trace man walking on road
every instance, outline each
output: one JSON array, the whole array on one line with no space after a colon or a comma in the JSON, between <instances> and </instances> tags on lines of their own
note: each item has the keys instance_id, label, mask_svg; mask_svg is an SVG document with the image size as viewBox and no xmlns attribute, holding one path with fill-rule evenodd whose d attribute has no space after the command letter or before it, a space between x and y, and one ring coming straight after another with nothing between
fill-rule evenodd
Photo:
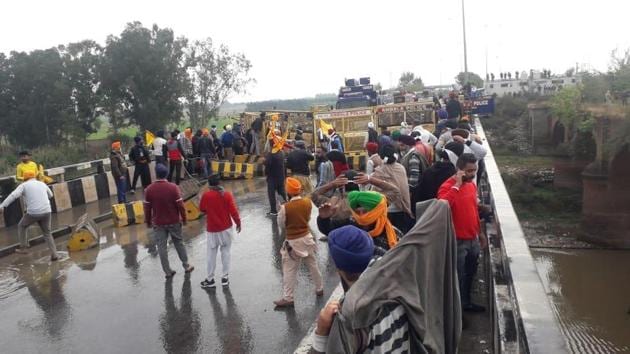
<instances>
[{"instance_id":1,"label":"man walking on road","mask_svg":"<svg viewBox=\"0 0 630 354\"><path fill-rule=\"evenodd\" d=\"M487 243L485 236L480 230L477 196L477 188L473 181L477 171L477 160L473 154L463 153L457 161L457 173L443 183L438 192L438 198L448 201L451 209L457 242L457 267L462 307L463 311L478 312L486 311L484 307L471 302L471 291L474 277L477 270L480 248L485 247Z\"/></svg>"},{"instance_id":2,"label":"man walking on road","mask_svg":"<svg viewBox=\"0 0 630 354\"><path fill-rule=\"evenodd\" d=\"M283 279L283 297L273 303L278 307L289 307L294 306L294 291L297 280L297 272L301 262L304 261L309 269L315 285L317 297L323 296L323 286L322 277L317 264L316 251L317 253L317 245L309 229L309 224L312 207L312 203L310 199L301 197L302 192L302 186L299 180L290 177L286 179L286 190L291 200L282 206L278 218L278 224L286 230L286 238L280 251L282 257Z\"/></svg>"},{"instance_id":3,"label":"man walking on road","mask_svg":"<svg viewBox=\"0 0 630 354\"><path fill-rule=\"evenodd\" d=\"M207 270L209 275L201 283L201 288L212 288L216 287L214 278L218 248L221 248L222 272L221 283L224 287L229 285L230 250L233 237L234 237L234 224L236 227L236 232L241 233L241 222L238 210L233 196L230 192L226 192L220 185L220 176L215 174L208 178L209 190L203 194L200 203L200 210L206 214L207 255L208 259Z\"/></svg>"},{"instance_id":4,"label":"man walking on road","mask_svg":"<svg viewBox=\"0 0 630 354\"><path fill-rule=\"evenodd\" d=\"M129 154L129 159L135 163L134 173L131 186L131 193L134 194L139 176L144 190L151 184L151 178L149 169L150 157L149 152L143 144L142 137L136 136L134 140L136 144L131 150Z\"/></svg>"},{"instance_id":5,"label":"man walking on road","mask_svg":"<svg viewBox=\"0 0 630 354\"><path fill-rule=\"evenodd\" d=\"M128 168L125 160L121 152L121 141L114 141L111 146L112 148L110 155L110 163L112 175L116 183L117 191L117 199L118 203L126 203L126 193L128 189L127 176L128 172Z\"/></svg>"},{"instance_id":6,"label":"man walking on road","mask_svg":"<svg viewBox=\"0 0 630 354\"><path fill-rule=\"evenodd\" d=\"M277 147L274 148L266 155L264 163L268 190L268 196L270 207L269 216L278 216L277 207L276 193L280 195L285 202L287 201L286 193L284 188L285 172L284 154L281 148L282 143ZM273 143L270 139L270 144L273 145Z\"/></svg>"},{"instance_id":7,"label":"man walking on road","mask_svg":"<svg viewBox=\"0 0 630 354\"><path fill-rule=\"evenodd\" d=\"M20 248L16 249L15 253L27 254L29 246L27 228L32 224L37 222L42 230L45 240L51 253L51 261L58 261L58 257L53 237L51 231L51 207L50 200L53 196L53 194L46 184L36 179L36 172L29 170L23 173L24 183L20 184L0 205L0 214L7 207L20 197L24 197L24 201L27 209L26 213L22 218L18 225L18 233L20 244Z\"/></svg>"},{"instance_id":8,"label":"man walking on road","mask_svg":"<svg viewBox=\"0 0 630 354\"><path fill-rule=\"evenodd\" d=\"M167 167L161 164L157 164L155 169L157 181L152 184L146 189L145 194L144 208L146 223L149 228L153 227L155 239L157 243L159 256L166 278L170 278L174 276L176 272L171 269L168 258L167 243L169 234L172 240L186 273L192 272L195 268L189 265L187 253L183 243L182 234L182 225L186 223L186 212L180 190L178 186L165 180L168 174Z\"/></svg>"}]
</instances>

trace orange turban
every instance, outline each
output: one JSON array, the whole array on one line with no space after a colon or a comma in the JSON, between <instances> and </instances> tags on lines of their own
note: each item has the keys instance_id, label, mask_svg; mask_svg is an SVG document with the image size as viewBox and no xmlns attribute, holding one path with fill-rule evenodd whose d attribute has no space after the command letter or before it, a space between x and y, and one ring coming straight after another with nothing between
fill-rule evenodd
<instances>
[{"instance_id":1,"label":"orange turban","mask_svg":"<svg viewBox=\"0 0 630 354\"><path fill-rule=\"evenodd\" d=\"M121 148L121 142L119 141L114 141L111 146L112 150L120 150Z\"/></svg>"},{"instance_id":2,"label":"orange turban","mask_svg":"<svg viewBox=\"0 0 630 354\"><path fill-rule=\"evenodd\" d=\"M285 185L287 194L291 196L296 196L300 194L302 190L302 185L300 181L294 178L290 177L289 176L286 180L286 184Z\"/></svg>"},{"instance_id":3,"label":"orange turban","mask_svg":"<svg viewBox=\"0 0 630 354\"><path fill-rule=\"evenodd\" d=\"M28 170L23 172L23 180L25 181L36 177L36 171Z\"/></svg>"}]
</instances>

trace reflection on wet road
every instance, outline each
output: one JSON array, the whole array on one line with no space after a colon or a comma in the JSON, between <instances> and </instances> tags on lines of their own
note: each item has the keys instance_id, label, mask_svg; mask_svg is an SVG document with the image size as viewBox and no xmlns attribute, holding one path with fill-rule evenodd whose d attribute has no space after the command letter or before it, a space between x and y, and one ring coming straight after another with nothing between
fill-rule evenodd
<instances>
[{"instance_id":1,"label":"reflection on wet road","mask_svg":"<svg viewBox=\"0 0 630 354\"><path fill-rule=\"evenodd\" d=\"M230 287L205 291L198 286L206 275L206 239L201 233L203 225L201 221L191 222L185 227L187 252L196 270L187 278L180 268L173 281L165 281L150 235L143 224L115 230L108 222L102 224L100 247L78 253L64 254L62 262L50 263L43 245L37 246L31 256L13 255L0 259L0 326L0 352L13 353L62 352L71 353L113 352L118 353L179 353L202 352L225 353L286 353L295 348L313 322L325 300L316 298L306 268L300 271L296 296L296 309L275 312L272 301L281 295L281 267L279 251L282 242L277 223L264 215L267 209L266 192L264 180L227 182L226 187L235 191L243 220L243 232L235 238L232 248L232 268ZM319 263L324 277L327 296L339 281L328 257L326 244L320 243ZM169 252L173 266L179 263L172 247ZM64 240L58 239L58 249L65 249ZM314 218L311 227L316 230Z\"/></svg>"}]
</instances>

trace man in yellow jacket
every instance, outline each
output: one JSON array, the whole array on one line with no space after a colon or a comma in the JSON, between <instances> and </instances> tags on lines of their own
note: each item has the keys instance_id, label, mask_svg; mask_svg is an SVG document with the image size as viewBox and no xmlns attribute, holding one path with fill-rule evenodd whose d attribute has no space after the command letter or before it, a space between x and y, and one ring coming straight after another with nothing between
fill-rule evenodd
<instances>
[{"instance_id":1,"label":"man in yellow jacket","mask_svg":"<svg viewBox=\"0 0 630 354\"><path fill-rule=\"evenodd\" d=\"M27 171L32 171L39 180L39 169L37 164L33 161L31 159L30 153L27 151L23 151L19 153L21 161L17 166L16 171L16 179L19 183L24 181L24 173Z\"/></svg>"}]
</instances>

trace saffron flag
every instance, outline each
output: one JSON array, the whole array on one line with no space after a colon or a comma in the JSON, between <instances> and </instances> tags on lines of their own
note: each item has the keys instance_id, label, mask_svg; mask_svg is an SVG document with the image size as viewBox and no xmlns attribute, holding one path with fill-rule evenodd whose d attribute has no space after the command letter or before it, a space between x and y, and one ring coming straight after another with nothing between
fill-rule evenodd
<instances>
[{"instance_id":1,"label":"saffron flag","mask_svg":"<svg viewBox=\"0 0 630 354\"><path fill-rule=\"evenodd\" d=\"M328 133L329 129L334 129L334 127L330 124L327 123L323 120L319 120L320 129L324 135L328 136Z\"/></svg>"},{"instance_id":2,"label":"saffron flag","mask_svg":"<svg viewBox=\"0 0 630 354\"><path fill-rule=\"evenodd\" d=\"M147 130L145 132L145 142L146 146L148 146L152 144L154 140L155 137L153 133Z\"/></svg>"}]
</instances>

